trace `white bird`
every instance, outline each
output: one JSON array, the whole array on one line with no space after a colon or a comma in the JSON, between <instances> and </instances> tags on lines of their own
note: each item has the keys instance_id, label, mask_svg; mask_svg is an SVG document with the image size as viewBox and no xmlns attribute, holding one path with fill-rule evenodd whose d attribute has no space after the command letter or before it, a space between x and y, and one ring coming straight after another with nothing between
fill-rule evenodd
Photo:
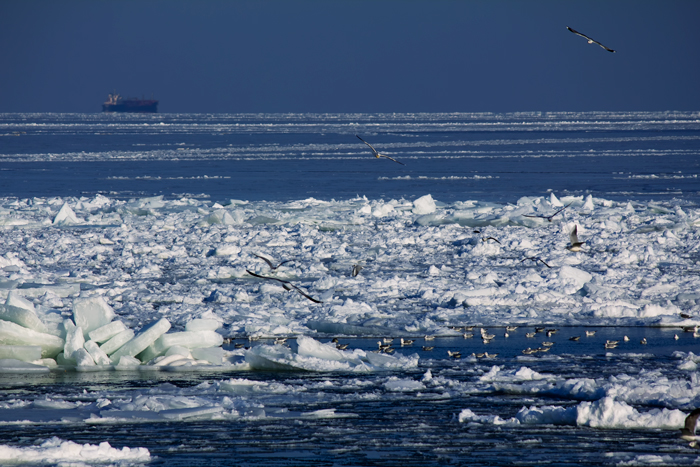
<instances>
[{"instance_id":1,"label":"white bird","mask_svg":"<svg viewBox=\"0 0 700 467\"><path fill-rule=\"evenodd\" d=\"M356 277L360 272L363 268L363 266L359 264L355 264L353 267L352 272L352 277Z\"/></svg>"},{"instance_id":2,"label":"white bird","mask_svg":"<svg viewBox=\"0 0 700 467\"><path fill-rule=\"evenodd\" d=\"M376 158L380 158L382 157L403 165L405 165L405 164L391 157L378 153L373 146L364 140L358 135L356 135L356 137L366 144L371 150Z\"/></svg>"},{"instance_id":3,"label":"white bird","mask_svg":"<svg viewBox=\"0 0 700 467\"><path fill-rule=\"evenodd\" d=\"M569 203L569 204L563 207L557 211L553 214L546 216L548 215L523 215L523 217L536 218L542 218L546 219L550 222L552 222L552 218L563 211L571 205L573 203Z\"/></svg>"},{"instance_id":4,"label":"white bird","mask_svg":"<svg viewBox=\"0 0 700 467\"><path fill-rule=\"evenodd\" d=\"M681 438L688 441L697 441L699 438L695 435L696 429L697 420L700 415L700 408L696 408L685 418L684 428L681 429Z\"/></svg>"},{"instance_id":5,"label":"white bird","mask_svg":"<svg viewBox=\"0 0 700 467\"><path fill-rule=\"evenodd\" d=\"M401 346L410 345L414 343L414 340L408 339L404 340L406 339L401 338L400 340Z\"/></svg>"},{"instance_id":6,"label":"white bird","mask_svg":"<svg viewBox=\"0 0 700 467\"><path fill-rule=\"evenodd\" d=\"M295 290L300 294L309 300L315 303L323 303L323 302L314 298L307 294L301 289L295 285L288 281L276 278L259 275L250 271L246 269L246 272L251 275L258 278L263 279L276 281L282 283L283 288L288 291Z\"/></svg>"},{"instance_id":7,"label":"white bird","mask_svg":"<svg viewBox=\"0 0 700 467\"><path fill-rule=\"evenodd\" d=\"M253 255L260 259L261 259L267 263L271 270L275 270L284 264L290 262L295 261L293 260L287 260L283 261L276 265L273 264L269 259L259 255L255 254Z\"/></svg>"},{"instance_id":8,"label":"white bird","mask_svg":"<svg viewBox=\"0 0 700 467\"><path fill-rule=\"evenodd\" d=\"M615 50L609 48L597 41L567 26L567 29L571 32L581 37L585 38L588 42L590 44L596 44L598 45L607 51L612 52L610 53L615 53Z\"/></svg>"},{"instance_id":9,"label":"white bird","mask_svg":"<svg viewBox=\"0 0 700 467\"><path fill-rule=\"evenodd\" d=\"M570 245L566 247L569 250L573 252L577 252L581 251L581 246L586 242L581 242L578 237L577 234L577 225L575 225L570 234Z\"/></svg>"}]
</instances>

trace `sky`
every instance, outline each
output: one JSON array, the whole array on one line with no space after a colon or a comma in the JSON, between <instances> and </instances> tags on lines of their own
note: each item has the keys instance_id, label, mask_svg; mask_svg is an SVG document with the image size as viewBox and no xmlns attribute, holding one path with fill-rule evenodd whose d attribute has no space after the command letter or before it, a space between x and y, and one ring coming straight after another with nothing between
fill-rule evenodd
<instances>
[{"instance_id":1,"label":"sky","mask_svg":"<svg viewBox=\"0 0 700 467\"><path fill-rule=\"evenodd\" d=\"M511 0L239 0L235 1L139 0L1 0L0 5L0 112L99 112L109 93L159 99L159 112L231 113L253 112L459 112L700 110L700 1L648 0ZM567 31L567 25L616 50L613 54Z\"/></svg>"}]
</instances>

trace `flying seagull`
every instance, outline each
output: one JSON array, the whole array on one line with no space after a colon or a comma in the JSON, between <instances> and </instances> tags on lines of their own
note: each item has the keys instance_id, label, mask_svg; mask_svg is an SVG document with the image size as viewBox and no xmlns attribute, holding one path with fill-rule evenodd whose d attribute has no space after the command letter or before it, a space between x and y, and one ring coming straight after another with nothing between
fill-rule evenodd
<instances>
[{"instance_id":1,"label":"flying seagull","mask_svg":"<svg viewBox=\"0 0 700 467\"><path fill-rule=\"evenodd\" d=\"M544 215L523 215L523 217L536 218L542 218L546 219L550 222L552 222L552 218L563 211L573 203L569 203L569 204L563 207L557 211L553 214L548 216Z\"/></svg>"},{"instance_id":2,"label":"flying seagull","mask_svg":"<svg viewBox=\"0 0 700 467\"><path fill-rule=\"evenodd\" d=\"M290 291L293 289L306 298L311 301L315 303L323 303L323 302L312 297L307 294L298 287L288 281L272 277L261 276L246 269L247 273L255 277L268 280L273 280L282 283L282 285L286 290Z\"/></svg>"},{"instance_id":3,"label":"flying seagull","mask_svg":"<svg viewBox=\"0 0 700 467\"><path fill-rule=\"evenodd\" d=\"M406 165L404 163L400 162L397 160L385 155L378 153L373 146L364 140L358 135L356 135L356 137L366 144L371 150L376 158L380 158L381 157L386 158L402 165Z\"/></svg>"},{"instance_id":4,"label":"flying seagull","mask_svg":"<svg viewBox=\"0 0 700 467\"><path fill-rule=\"evenodd\" d=\"M581 251L581 246L586 242L583 242L579 241L579 239L577 235L577 225L575 225L570 234L570 245L566 247L569 251L576 252Z\"/></svg>"},{"instance_id":5,"label":"flying seagull","mask_svg":"<svg viewBox=\"0 0 700 467\"><path fill-rule=\"evenodd\" d=\"M582 37L587 40L589 44L596 44L598 45L607 51L614 53L616 51L614 50L609 48L597 41L567 26L567 29L571 32L577 35Z\"/></svg>"},{"instance_id":6,"label":"flying seagull","mask_svg":"<svg viewBox=\"0 0 700 467\"><path fill-rule=\"evenodd\" d=\"M696 447L692 444L697 443L698 437L695 433L696 433L696 427L697 421L700 416L700 408L696 408L685 418L684 428L681 429L681 438L687 441L692 441L691 446Z\"/></svg>"},{"instance_id":7,"label":"flying seagull","mask_svg":"<svg viewBox=\"0 0 700 467\"><path fill-rule=\"evenodd\" d=\"M538 257L534 256L532 257L527 257L522 260L521 259L521 263L527 260L530 260L536 262L534 263L540 262L546 266L546 267L551 268L545 261Z\"/></svg>"},{"instance_id":8,"label":"flying seagull","mask_svg":"<svg viewBox=\"0 0 700 467\"><path fill-rule=\"evenodd\" d=\"M271 270L275 270L284 264L290 262L295 261L293 260L287 260L283 261L276 265L273 264L269 259L259 255L255 254L253 255L260 259L261 259L266 262L269 266Z\"/></svg>"}]
</instances>

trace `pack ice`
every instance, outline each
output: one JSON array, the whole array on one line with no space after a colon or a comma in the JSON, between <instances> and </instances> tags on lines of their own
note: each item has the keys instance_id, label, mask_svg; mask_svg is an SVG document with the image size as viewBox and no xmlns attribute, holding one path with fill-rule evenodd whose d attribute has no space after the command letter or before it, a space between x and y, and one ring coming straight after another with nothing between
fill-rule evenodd
<instances>
[{"instance_id":1,"label":"pack ice","mask_svg":"<svg viewBox=\"0 0 700 467\"><path fill-rule=\"evenodd\" d=\"M115 200L108 197L0 199L0 297L6 299L0 310L0 357L43 366L71 366L82 370L116 368L227 365L232 355L222 349L223 336L247 338L284 336L353 335L454 335L453 325L540 325L619 325L700 326L700 276L696 275L700 252L700 209L685 201L615 201L584 196L551 195L527 197L505 204L468 200L445 204L427 194L412 201L358 198L329 201L310 199L285 202L212 201L192 198ZM236 361L257 364L300 362L309 356L253 348L251 355L239 350ZM574 228L582 245L577 250L570 245ZM343 363L359 368L358 355Z\"/></svg>"}]
</instances>

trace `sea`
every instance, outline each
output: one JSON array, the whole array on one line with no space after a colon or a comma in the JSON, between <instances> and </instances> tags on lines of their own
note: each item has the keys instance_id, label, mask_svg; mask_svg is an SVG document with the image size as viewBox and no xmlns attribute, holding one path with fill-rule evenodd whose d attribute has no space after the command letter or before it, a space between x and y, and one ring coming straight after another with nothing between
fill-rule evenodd
<instances>
[{"instance_id":1,"label":"sea","mask_svg":"<svg viewBox=\"0 0 700 467\"><path fill-rule=\"evenodd\" d=\"M377 114L0 114L0 303L23 298L53 335L66 337L65 325L79 300L100 298L126 327L138 332L165 318L172 333L193 329L191 322L217 322L216 332L223 337L216 363L156 366L151 360L135 367L69 365L49 359L33 362L40 369L0 359L0 465L336 466L523 465L697 465L700 451L678 436L687 416L700 402L700 112L660 112L393 113ZM0 328L0 344L12 343Z\"/></svg>"}]
</instances>

